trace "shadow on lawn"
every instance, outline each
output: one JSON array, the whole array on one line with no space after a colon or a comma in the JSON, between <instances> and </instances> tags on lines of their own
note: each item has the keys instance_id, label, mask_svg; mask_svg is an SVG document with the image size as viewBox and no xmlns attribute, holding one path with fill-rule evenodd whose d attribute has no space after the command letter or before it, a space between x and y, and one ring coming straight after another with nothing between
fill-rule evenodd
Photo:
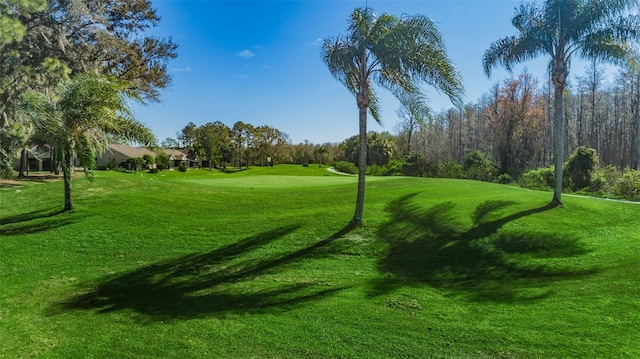
<instances>
[{"instance_id":1,"label":"shadow on lawn","mask_svg":"<svg viewBox=\"0 0 640 359\"><path fill-rule=\"evenodd\" d=\"M388 255L379 262L380 270L395 276L374 282L372 288L372 295L383 294L403 286L426 284L460 294L469 299L480 301L515 302L543 299L552 293L547 286L553 281L574 279L594 274L598 271L593 268L587 269L546 262L541 259L578 256L589 252L578 240L559 233L499 231L505 224L521 218L550 210L555 207L550 205L523 211L497 219L499 212L515 203L504 201L488 201L478 206L473 214L474 225L469 229L461 229L451 212L455 204L448 202L426 209L410 201L417 194L411 194L394 201L386 209L391 215L391 219L379 229L378 236L391 244Z\"/></svg>"},{"instance_id":2,"label":"shadow on lawn","mask_svg":"<svg viewBox=\"0 0 640 359\"><path fill-rule=\"evenodd\" d=\"M239 313L259 311L269 308L285 308L326 297L346 288L329 288L315 284L287 281L285 277L276 277L273 282L259 281L259 277L284 271L284 266L309 256L312 252L349 232L354 227L348 226L331 236L313 245L283 256L268 257L264 252L257 256L252 253L296 230L299 225L281 227L202 254L193 254L143 267L130 272L106 278L86 292L52 307L49 314L53 315L72 310L96 310L99 314L123 310L130 310L154 320L186 319L210 315L220 315L233 312Z\"/></svg>"},{"instance_id":3,"label":"shadow on lawn","mask_svg":"<svg viewBox=\"0 0 640 359\"><path fill-rule=\"evenodd\" d=\"M2 218L0 218L0 236L28 234L38 233L78 222L81 217L76 213L72 213L64 214L64 210L47 209L49 210L39 210Z\"/></svg>"}]
</instances>

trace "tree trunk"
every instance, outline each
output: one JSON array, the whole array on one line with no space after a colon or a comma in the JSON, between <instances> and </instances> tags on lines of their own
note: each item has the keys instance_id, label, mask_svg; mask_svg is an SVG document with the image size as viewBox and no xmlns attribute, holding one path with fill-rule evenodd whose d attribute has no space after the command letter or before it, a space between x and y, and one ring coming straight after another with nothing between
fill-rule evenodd
<instances>
[{"instance_id":1,"label":"tree trunk","mask_svg":"<svg viewBox=\"0 0 640 359\"><path fill-rule=\"evenodd\" d=\"M20 178L24 178L25 176L25 167L28 167L27 158L27 151L26 149L22 149L21 152L19 168L19 172L18 177Z\"/></svg>"},{"instance_id":2,"label":"tree trunk","mask_svg":"<svg viewBox=\"0 0 640 359\"><path fill-rule=\"evenodd\" d=\"M73 210L73 206L71 194L71 179L73 163L73 152L69 150L64 154L63 174L64 182L64 192L65 198L64 211L69 211Z\"/></svg>"},{"instance_id":3,"label":"tree trunk","mask_svg":"<svg viewBox=\"0 0 640 359\"><path fill-rule=\"evenodd\" d=\"M635 92L635 96L634 101L632 101L633 107L632 111L633 115L632 122L632 127L630 137L630 165L632 169L639 170L639 148L640 124L640 75L636 75L634 81Z\"/></svg>"},{"instance_id":4,"label":"tree trunk","mask_svg":"<svg viewBox=\"0 0 640 359\"><path fill-rule=\"evenodd\" d=\"M553 198L551 203L557 205L562 204L561 198L563 179L563 158L564 148L563 139L564 135L563 126L563 96L564 86L556 84L555 86L554 99L554 151L555 177Z\"/></svg>"},{"instance_id":5,"label":"tree trunk","mask_svg":"<svg viewBox=\"0 0 640 359\"><path fill-rule=\"evenodd\" d=\"M360 148L358 168L359 168L358 177L358 185L357 192L356 207L352 223L358 226L362 224L363 218L365 187L367 155L367 120L368 98L368 88L363 88L357 97L359 112L359 132Z\"/></svg>"}]
</instances>

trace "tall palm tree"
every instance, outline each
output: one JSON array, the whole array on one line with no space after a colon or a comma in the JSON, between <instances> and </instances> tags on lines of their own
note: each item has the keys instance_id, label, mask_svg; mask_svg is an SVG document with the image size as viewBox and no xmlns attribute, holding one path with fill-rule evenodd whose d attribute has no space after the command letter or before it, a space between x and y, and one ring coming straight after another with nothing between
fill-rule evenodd
<instances>
[{"instance_id":1,"label":"tall palm tree","mask_svg":"<svg viewBox=\"0 0 640 359\"><path fill-rule=\"evenodd\" d=\"M53 99L47 97L40 93L30 92L25 97L24 111L36 122L40 134L52 145L61 150L65 197L64 211L69 211L73 209L71 193L71 177L75 156L86 173L91 179L91 170L95 165L94 152L104 150L110 139L117 139L135 141L153 147L156 138L150 130L131 116L127 99L134 95L127 84L93 74L81 74L62 84L56 92Z\"/></svg>"},{"instance_id":2,"label":"tall palm tree","mask_svg":"<svg viewBox=\"0 0 640 359\"><path fill-rule=\"evenodd\" d=\"M378 17L371 8L357 8L350 15L347 34L325 39L322 49L322 58L332 75L346 87L356 98L359 114L359 139L360 143L358 187L355 213L352 222L357 225L362 224L365 188L367 132L367 112L371 114L376 121L380 123L379 102L371 82L391 91L396 97L409 93L419 96L421 92L420 85L424 83L435 87L449 97L455 105L461 104L463 95L462 81L457 70L448 58L441 35L433 22L423 15L397 17L386 13Z\"/></svg>"},{"instance_id":3,"label":"tall palm tree","mask_svg":"<svg viewBox=\"0 0 640 359\"><path fill-rule=\"evenodd\" d=\"M483 59L483 65L486 75L490 76L492 68L501 65L511 72L513 65L543 55L551 56L549 66L554 87L554 150L555 180L552 204L561 204L563 165L563 93L566 88L570 61L574 55L587 59L623 63L630 60L634 50L628 42L637 40L640 30L640 17L631 15L629 9L638 4L638 0L548 0L525 3L516 8L512 23L519 34L495 41L485 53Z\"/></svg>"}]
</instances>

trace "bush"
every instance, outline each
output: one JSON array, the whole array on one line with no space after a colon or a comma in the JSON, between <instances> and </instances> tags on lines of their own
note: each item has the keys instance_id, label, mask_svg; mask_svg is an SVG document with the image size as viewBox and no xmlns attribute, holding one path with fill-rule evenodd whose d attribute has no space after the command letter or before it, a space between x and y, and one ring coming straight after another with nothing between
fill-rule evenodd
<instances>
[{"instance_id":1,"label":"bush","mask_svg":"<svg viewBox=\"0 0 640 359\"><path fill-rule=\"evenodd\" d=\"M116 163L115 158L110 158L108 162L107 169L110 170L115 170L117 167Z\"/></svg>"},{"instance_id":2,"label":"bush","mask_svg":"<svg viewBox=\"0 0 640 359\"><path fill-rule=\"evenodd\" d=\"M386 166L370 165L367 168L366 174L368 175L375 176L386 176L387 174L387 170L388 170Z\"/></svg>"},{"instance_id":3,"label":"bush","mask_svg":"<svg viewBox=\"0 0 640 359\"><path fill-rule=\"evenodd\" d=\"M160 170L168 169L170 164L170 159L169 155L162 151L159 151L155 159L155 163L157 168Z\"/></svg>"},{"instance_id":4,"label":"bush","mask_svg":"<svg viewBox=\"0 0 640 359\"><path fill-rule=\"evenodd\" d=\"M159 170L158 168L150 168L149 167L148 172L152 174L156 174L160 171Z\"/></svg>"},{"instance_id":5,"label":"bush","mask_svg":"<svg viewBox=\"0 0 640 359\"><path fill-rule=\"evenodd\" d=\"M333 165L334 169L337 171L345 173L356 174L358 173L358 168L352 162L342 161L335 161Z\"/></svg>"},{"instance_id":6,"label":"bush","mask_svg":"<svg viewBox=\"0 0 640 359\"><path fill-rule=\"evenodd\" d=\"M513 179L510 175L505 173L500 175L496 178L496 182L502 184L509 184L513 183Z\"/></svg>"},{"instance_id":7,"label":"bush","mask_svg":"<svg viewBox=\"0 0 640 359\"><path fill-rule=\"evenodd\" d=\"M466 178L465 172L463 166L459 163L454 161L450 161L441 162L437 163L436 168L436 172L434 177L445 178L452 178L459 179Z\"/></svg>"},{"instance_id":8,"label":"bush","mask_svg":"<svg viewBox=\"0 0 640 359\"><path fill-rule=\"evenodd\" d=\"M552 167L534 169L527 172L522 175L520 179L520 185L525 188L536 190L550 190L554 185L554 181L555 177L553 165Z\"/></svg>"},{"instance_id":9,"label":"bush","mask_svg":"<svg viewBox=\"0 0 640 359\"><path fill-rule=\"evenodd\" d=\"M404 161L400 160L395 159L397 160L392 160L388 163L386 167L386 171L384 175L389 176L399 176L403 174Z\"/></svg>"},{"instance_id":10,"label":"bush","mask_svg":"<svg viewBox=\"0 0 640 359\"><path fill-rule=\"evenodd\" d=\"M181 164L180 166L179 164L178 170L181 172L185 172L187 171L187 167L183 164Z\"/></svg>"},{"instance_id":11,"label":"bush","mask_svg":"<svg viewBox=\"0 0 640 359\"><path fill-rule=\"evenodd\" d=\"M589 191L598 195L603 196L610 196L614 195L614 188L616 184L622 175L621 171L619 171L615 166L609 165L593 172L591 177L591 181Z\"/></svg>"},{"instance_id":12,"label":"bush","mask_svg":"<svg viewBox=\"0 0 640 359\"><path fill-rule=\"evenodd\" d=\"M632 200L640 200L640 171L632 170L627 170L617 182L614 189L614 194L619 197Z\"/></svg>"},{"instance_id":13,"label":"bush","mask_svg":"<svg viewBox=\"0 0 640 359\"><path fill-rule=\"evenodd\" d=\"M414 155L409 155L404 158L403 165L401 169L403 175L409 176L420 177L425 177L429 175L428 169L430 165L429 160L425 159L423 155L419 154L412 154Z\"/></svg>"},{"instance_id":14,"label":"bush","mask_svg":"<svg viewBox=\"0 0 640 359\"><path fill-rule=\"evenodd\" d=\"M591 181L592 173L598 165L598 158L595 149L579 146L570 157L566 165L566 174L570 187L572 191L577 191L591 186Z\"/></svg>"},{"instance_id":15,"label":"bush","mask_svg":"<svg viewBox=\"0 0 640 359\"><path fill-rule=\"evenodd\" d=\"M154 157L149 154L144 154L142 158L143 162L144 160L144 165L148 168L153 168L154 163L155 165L155 161Z\"/></svg>"},{"instance_id":16,"label":"bush","mask_svg":"<svg viewBox=\"0 0 640 359\"><path fill-rule=\"evenodd\" d=\"M494 180L498 170L498 166L490 160L489 155L485 152L476 150L469 152L465 158L464 164L464 168L467 174L467 178L475 180L486 181L490 182Z\"/></svg>"}]
</instances>

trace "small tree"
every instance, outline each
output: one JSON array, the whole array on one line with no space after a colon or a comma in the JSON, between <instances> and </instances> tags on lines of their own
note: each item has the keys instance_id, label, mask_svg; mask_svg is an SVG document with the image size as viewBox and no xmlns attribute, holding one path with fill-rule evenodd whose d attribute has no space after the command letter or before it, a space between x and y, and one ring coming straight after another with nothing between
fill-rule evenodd
<instances>
[{"instance_id":1,"label":"small tree","mask_svg":"<svg viewBox=\"0 0 640 359\"><path fill-rule=\"evenodd\" d=\"M155 160L154 157L149 154L144 154L142 158L144 161L144 165L149 169L154 167Z\"/></svg>"},{"instance_id":2,"label":"small tree","mask_svg":"<svg viewBox=\"0 0 640 359\"><path fill-rule=\"evenodd\" d=\"M168 154L161 150L160 150L157 155L155 159L156 168L160 170L168 169L170 164L170 158Z\"/></svg>"},{"instance_id":3,"label":"small tree","mask_svg":"<svg viewBox=\"0 0 640 359\"><path fill-rule=\"evenodd\" d=\"M379 101L374 84L389 90L397 97L405 95L425 99L420 87L425 84L431 85L445 94L457 105L462 104L463 90L462 82L457 70L448 58L440 32L432 21L422 15L397 17L389 14L376 15L371 8L356 8L350 16L347 34L325 39L322 49L322 57L331 74L339 81L355 96L358 109L359 125L359 135L358 186L355 212L351 223L357 225L362 225L364 205L367 152L367 116L369 112L376 121L380 122Z\"/></svg>"},{"instance_id":4,"label":"small tree","mask_svg":"<svg viewBox=\"0 0 640 359\"><path fill-rule=\"evenodd\" d=\"M148 145L155 144L155 137L149 128L134 119L130 114L128 98L136 96L129 90L130 84L93 74L79 74L74 79L65 82L58 88L53 100L40 93L30 92L25 97L24 110L37 124L45 140L61 150L65 200L64 211L71 211L73 207L71 192L71 175L74 165L75 156L90 180L95 163L94 153L105 148L104 139L111 137L139 142Z\"/></svg>"},{"instance_id":5,"label":"small tree","mask_svg":"<svg viewBox=\"0 0 640 359\"><path fill-rule=\"evenodd\" d=\"M591 179L593 171L597 168L599 160L595 149L582 146L579 146L569 158L566 168L570 183L571 190L574 191L589 187L591 186Z\"/></svg>"}]
</instances>

